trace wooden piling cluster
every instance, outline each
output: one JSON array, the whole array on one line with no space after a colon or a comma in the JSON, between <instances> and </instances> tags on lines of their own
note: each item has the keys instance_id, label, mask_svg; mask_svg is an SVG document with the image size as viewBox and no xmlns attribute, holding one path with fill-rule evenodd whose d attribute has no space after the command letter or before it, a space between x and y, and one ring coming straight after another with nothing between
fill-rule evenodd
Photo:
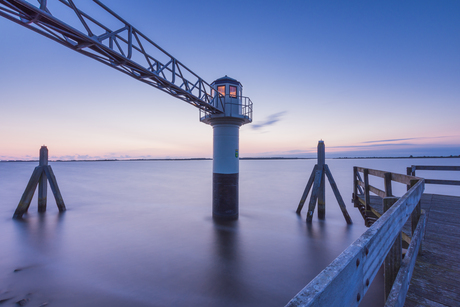
<instances>
[{"instance_id":1,"label":"wooden piling cluster","mask_svg":"<svg viewBox=\"0 0 460 307\"><path fill-rule=\"evenodd\" d=\"M60 212L66 211L66 208L61 194L53 171L50 165L48 165L48 150L46 146L41 146L40 151L39 166L36 167L33 172L19 203L14 213L13 218L17 219L22 218L23 214L27 212L36 189L38 184L38 212L45 212L47 203L47 184L48 182L55 198L57 206Z\"/></svg>"},{"instance_id":2,"label":"wooden piling cluster","mask_svg":"<svg viewBox=\"0 0 460 307\"><path fill-rule=\"evenodd\" d=\"M325 148L324 141L320 140L318 143L317 156L318 162L314 167L308 181L298 206L296 213L300 214L310 191L312 190L306 219L307 223L311 223L316 204L318 204L318 219L325 219L325 177L327 176L332 189L340 207L347 224L352 224L352 220L347 211L346 207L330 170L328 166L325 162Z\"/></svg>"},{"instance_id":3,"label":"wooden piling cluster","mask_svg":"<svg viewBox=\"0 0 460 307\"><path fill-rule=\"evenodd\" d=\"M385 295L389 293L385 306L403 306L416 259L424 233L425 221L425 214L421 215L406 254L401 262L402 252L400 237L401 232L410 215L416 208L424 190L424 179L394 173L384 176L386 172L367 169L365 178L377 172L383 178L402 181L407 184L411 184L410 179L418 179L401 198L389 197L385 201L387 210L365 233L352 244L289 302L286 306L358 306L376 275L381 266L385 264ZM365 186L364 181L360 180L360 183L353 188L358 191L360 186L362 191L366 190L370 191L374 190L383 195L385 192L370 186ZM370 195L366 196L361 197L369 199L368 204L370 208ZM356 168L364 173L365 168Z\"/></svg>"}]
</instances>

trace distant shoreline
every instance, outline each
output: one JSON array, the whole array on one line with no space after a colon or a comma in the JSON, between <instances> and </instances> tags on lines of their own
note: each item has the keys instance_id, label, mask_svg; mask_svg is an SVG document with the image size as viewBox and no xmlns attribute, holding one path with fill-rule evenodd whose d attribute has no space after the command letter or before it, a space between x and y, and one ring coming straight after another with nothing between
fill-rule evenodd
<instances>
[{"instance_id":1,"label":"distant shoreline","mask_svg":"<svg viewBox=\"0 0 460 307\"><path fill-rule=\"evenodd\" d=\"M125 162L148 161L195 161L212 160L212 158L165 158L161 159L160 158L156 159L108 159L86 160L48 160L51 162ZM428 156L390 157L346 157L326 158L329 159L393 159L422 159L445 158L460 158L460 155L456 156L451 155L449 156ZM312 158L294 157L244 157L239 160L309 160L316 159L316 157ZM0 162L37 162L40 160L36 159L37 160L0 160Z\"/></svg>"}]
</instances>

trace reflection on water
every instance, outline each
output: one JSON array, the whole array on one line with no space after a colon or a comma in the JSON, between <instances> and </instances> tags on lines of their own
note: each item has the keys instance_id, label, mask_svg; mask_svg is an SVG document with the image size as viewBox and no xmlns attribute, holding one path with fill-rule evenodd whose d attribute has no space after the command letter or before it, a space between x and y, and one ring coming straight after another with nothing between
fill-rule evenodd
<instances>
[{"instance_id":1,"label":"reflection on water","mask_svg":"<svg viewBox=\"0 0 460 307\"><path fill-rule=\"evenodd\" d=\"M49 196L47 213L37 214L37 201L35 197L24 220L17 221L10 219L36 163L0 163L0 299L11 305L24 299L32 306L46 305L51 306L283 306L325 267L366 230L358 213L348 201L347 207L354 222L351 226L347 225L329 187L326 188L326 221L319 221L316 216L310 226L305 223L306 208L299 217L295 211L309 175L314 164L314 160L286 161L240 161L240 217L239 221L217 222L211 219L211 161L139 162L101 162L53 163L53 168L68 210L64 213L59 213L53 199ZM351 199L352 167L356 161L333 161L328 163L344 199ZM361 306L382 306L382 278L380 274ZM405 167L407 161L392 160L373 168L393 170Z\"/></svg>"},{"instance_id":2,"label":"reflection on water","mask_svg":"<svg viewBox=\"0 0 460 307\"><path fill-rule=\"evenodd\" d=\"M225 304L231 306L243 301L250 299L251 295L244 284L245 280L242 279L240 261L241 261L240 248L238 242L238 221L214 221L214 238L213 246L214 252L213 263L210 267L209 277L209 289L222 299Z\"/></svg>"}]
</instances>

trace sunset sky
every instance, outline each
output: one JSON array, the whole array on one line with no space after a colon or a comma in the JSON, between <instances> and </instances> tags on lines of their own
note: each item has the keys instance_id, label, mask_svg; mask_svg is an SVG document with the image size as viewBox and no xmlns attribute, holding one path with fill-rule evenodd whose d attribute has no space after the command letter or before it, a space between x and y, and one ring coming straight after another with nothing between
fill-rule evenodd
<instances>
[{"instance_id":1,"label":"sunset sky","mask_svg":"<svg viewBox=\"0 0 460 307\"><path fill-rule=\"evenodd\" d=\"M254 122L240 128L240 157L314 157L318 140L325 140L327 157L455 155L460 155L460 0L429 1L210 1L102 0L112 9L209 83L225 74L243 83L243 96L249 96L254 104ZM36 159L41 145L48 145L51 159L171 158L212 157L212 127L199 122L198 109L8 20L0 16L0 160L19 159ZM73 0L78 5L92 7L88 0ZM91 9L87 12L97 18L100 11Z\"/></svg>"}]
</instances>

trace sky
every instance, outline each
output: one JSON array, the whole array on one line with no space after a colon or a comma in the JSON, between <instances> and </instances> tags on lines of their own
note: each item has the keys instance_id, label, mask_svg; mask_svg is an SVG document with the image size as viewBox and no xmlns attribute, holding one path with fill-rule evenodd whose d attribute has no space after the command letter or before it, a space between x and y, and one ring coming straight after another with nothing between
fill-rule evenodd
<instances>
[{"instance_id":1,"label":"sky","mask_svg":"<svg viewBox=\"0 0 460 307\"><path fill-rule=\"evenodd\" d=\"M254 105L253 123L242 126L240 130L240 157L315 157L318 140L325 140L327 158L339 157L460 155L460 0L427 1L312 1L306 0L266 1L210 1L102 0L112 9L160 46L209 83L227 74L242 83L244 96L250 97ZM50 159L212 158L212 127L200 122L198 109L0 16L0 160L37 159L40 146L47 145ZM106 16L88 0L73 1L96 19L105 20ZM58 16L57 0L48 0L57 7L52 13Z\"/></svg>"}]
</instances>

